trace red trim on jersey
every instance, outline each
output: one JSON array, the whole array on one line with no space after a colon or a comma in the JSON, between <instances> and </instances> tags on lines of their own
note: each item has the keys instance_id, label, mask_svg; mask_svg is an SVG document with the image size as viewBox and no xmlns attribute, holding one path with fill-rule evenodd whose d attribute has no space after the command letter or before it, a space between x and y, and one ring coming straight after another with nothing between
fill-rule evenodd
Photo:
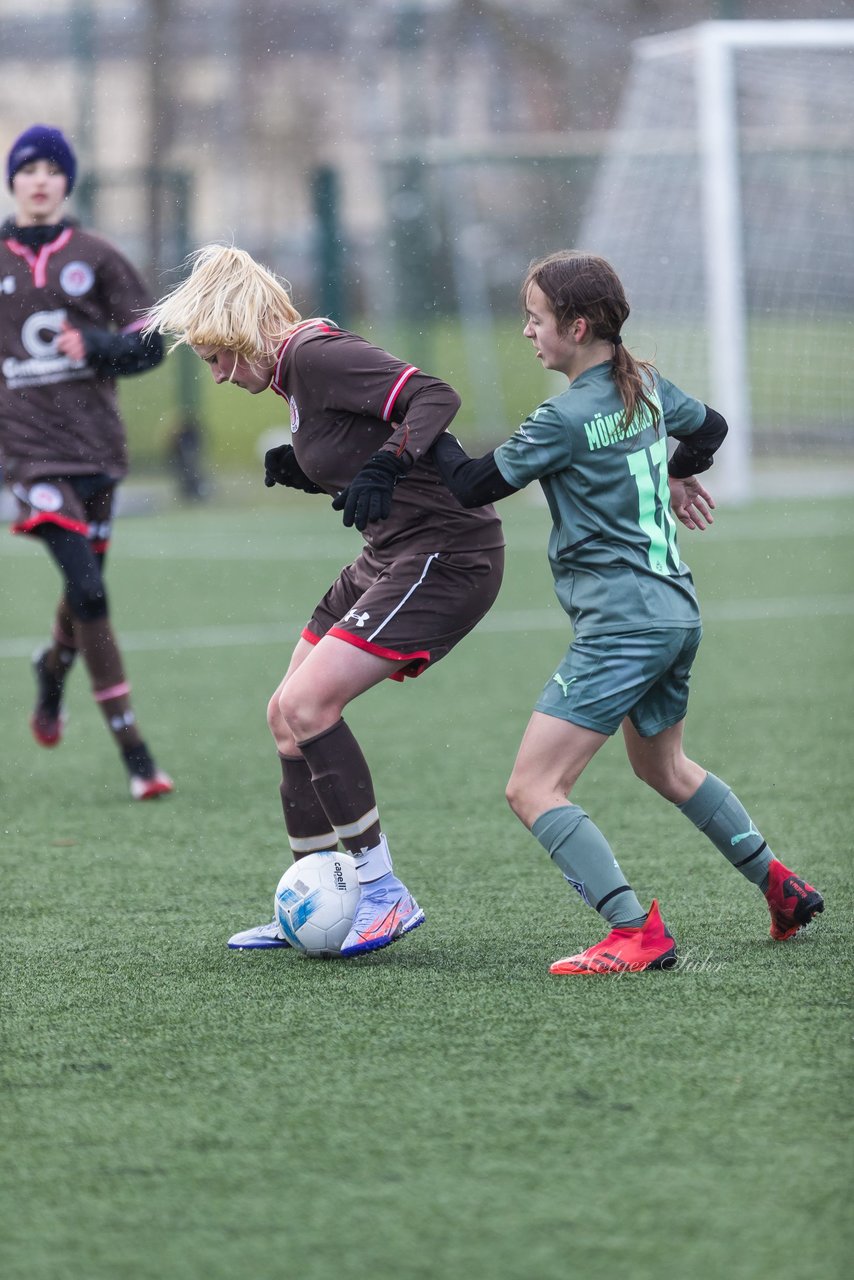
<instances>
[{"instance_id":1,"label":"red trim on jersey","mask_svg":"<svg viewBox=\"0 0 854 1280\"><path fill-rule=\"evenodd\" d=\"M397 399L401 391L406 383L412 375L419 371L416 366L408 366L399 376L391 390L381 413L381 417L383 421L389 421Z\"/></svg>"},{"instance_id":2,"label":"red trim on jersey","mask_svg":"<svg viewBox=\"0 0 854 1280\"><path fill-rule=\"evenodd\" d=\"M271 389L282 397L287 398L286 394L278 385L282 361L287 348L293 337L300 333L313 328L322 333L331 334L337 334L341 332L333 322L325 319L309 319L298 323L288 332L278 353L271 384Z\"/></svg>"},{"instance_id":3,"label":"red trim on jersey","mask_svg":"<svg viewBox=\"0 0 854 1280\"><path fill-rule=\"evenodd\" d=\"M13 523L10 527L12 534L30 534L33 529L42 524L49 523L83 535L88 537L89 525L82 521L78 521L56 513L39 512L35 515L24 520Z\"/></svg>"},{"instance_id":4,"label":"red trim on jersey","mask_svg":"<svg viewBox=\"0 0 854 1280\"><path fill-rule=\"evenodd\" d=\"M73 235L73 228L67 227L55 240L42 246L37 255L27 246L12 238L6 241L7 246L11 252L24 259L30 268L33 278L34 286L38 288L46 286L48 262L51 256L66 246Z\"/></svg>"}]
</instances>

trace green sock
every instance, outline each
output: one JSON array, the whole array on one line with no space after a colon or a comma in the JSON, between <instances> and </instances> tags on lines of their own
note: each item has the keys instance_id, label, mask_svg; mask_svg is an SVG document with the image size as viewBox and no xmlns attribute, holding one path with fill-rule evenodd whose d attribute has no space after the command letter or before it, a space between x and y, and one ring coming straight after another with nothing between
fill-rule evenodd
<instances>
[{"instance_id":1,"label":"green sock","mask_svg":"<svg viewBox=\"0 0 854 1280\"><path fill-rule=\"evenodd\" d=\"M774 856L738 799L725 782L709 772L700 787L685 803L677 805L678 809L705 834L736 869L764 892L768 883L770 863Z\"/></svg>"},{"instance_id":2,"label":"green sock","mask_svg":"<svg viewBox=\"0 0 854 1280\"><path fill-rule=\"evenodd\" d=\"M580 807L571 804L551 809L540 815L533 824L532 833L547 851L568 882L580 895L585 903L591 906L614 926L635 926L644 924L646 914L624 876L604 835Z\"/></svg>"}]
</instances>

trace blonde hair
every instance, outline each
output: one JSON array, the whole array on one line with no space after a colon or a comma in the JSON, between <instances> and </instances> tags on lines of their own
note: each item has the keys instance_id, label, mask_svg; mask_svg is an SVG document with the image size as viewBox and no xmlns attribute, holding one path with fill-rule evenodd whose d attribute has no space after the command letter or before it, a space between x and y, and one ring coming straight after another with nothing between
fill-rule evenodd
<instances>
[{"instance_id":1,"label":"blonde hair","mask_svg":"<svg viewBox=\"0 0 854 1280\"><path fill-rule=\"evenodd\" d=\"M153 306L148 315L145 331L175 336L175 345L206 346L232 351L252 362L268 360L274 356L287 334L302 319L291 300L287 283L258 263L246 251L233 247L211 244L201 248L191 255L192 271L183 282Z\"/></svg>"}]
</instances>

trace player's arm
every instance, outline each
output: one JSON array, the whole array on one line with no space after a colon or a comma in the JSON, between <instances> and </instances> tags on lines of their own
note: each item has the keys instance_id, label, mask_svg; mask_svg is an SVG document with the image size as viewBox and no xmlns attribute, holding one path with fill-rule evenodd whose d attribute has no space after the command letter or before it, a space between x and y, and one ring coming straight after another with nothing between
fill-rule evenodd
<instances>
[{"instance_id":1,"label":"player's arm","mask_svg":"<svg viewBox=\"0 0 854 1280\"><path fill-rule=\"evenodd\" d=\"M439 438L433 446L430 454L446 486L457 499L463 507L470 508L484 505L508 496L519 491L505 480L494 460L494 450L474 460L466 453L457 439L446 431Z\"/></svg>"},{"instance_id":2,"label":"player's arm","mask_svg":"<svg viewBox=\"0 0 854 1280\"><path fill-rule=\"evenodd\" d=\"M703 473L712 466L714 455L723 442L728 432L728 424L721 414L708 406L704 406L706 411L705 419L699 427L683 438L679 438L681 433L677 431L672 433L680 440L668 464L668 473L671 478L684 479Z\"/></svg>"},{"instance_id":3,"label":"player's arm","mask_svg":"<svg viewBox=\"0 0 854 1280\"><path fill-rule=\"evenodd\" d=\"M394 488L427 452L453 419L461 403L457 392L443 381L424 374L416 368L396 362L390 384L388 367L383 368L380 382L385 398L381 406L377 399L371 406L375 415L390 423L392 429L387 440L367 461L348 486L333 501L333 509L343 511L343 524L363 531L371 521L386 519L391 511ZM388 364L390 357L376 348L376 357Z\"/></svg>"},{"instance_id":4,"label":"player's arm","mask_svg":"<svg viewBox=\"0 0 854 1280\"><path fill-rule=\"evenodd\" d=\"M452 422L461 404L460 396L450 385L353 334L341 332L321 335L302 342L292 358L307 378L318 381L318 391L325 409L385 423L389 434L378 450L399 462L401 474L405 474L426 455L434 442Z\"/></svg>"},{"instance_id":5,"label":"player's arm","mask_svg":"<svg viewBox=\"0 0 854 1280\"><path fill-rule=\"evenodd\" d=\"M100 375L107 378L135 375L153 369L163 360L165 352L163 337L158 333L145 334L146 312L152 301L147 288L136 268L117 250L99 237L90 234L86 237L92 248L96 274L98 295L102 301L100 323L76 325L83 341L87 363Z\"/></svg>"},{"instance_id":6,"label":"player's arm","mask_svg":"<svg viewBox=\"0 0 854 1280\"><path fill-rule=\"evenodd\" d=\"M706 413L701 425L682 439L680 430L672 432L679 442L668 464L668 474L671 508L676 518L688 529L702 531L714 522L712 512L715 506L713 498L696 477L712 467L714 454L726 438L728 427L724 417L708 406L704 406Z\"/></svg>"},{"instance_id":7,"label":"player's arm","mask_svg":"<svg viewBox=\"0 0 854 1280\"><path fill-rule=\"evenodd\" d=\"M408 370L404 370L405 381L391 408L385 412L391 427L391 434L381 450L401 460L407 471L427 454L437 439L441 437L455 417L461 405L459 394L448 384L415 368L407 377Z\"/></svg>"},{"instance_id":8,"label":"player's arm","mask_svg":"<svg viewBox=\"0 0 854 1280\"><path fill-rule=\"evenodd\" d=\"M133 375L153 369L162 361L164 353L163 339L159 333L152 333L145 336L138 330L127 332L116 332L88 326L81 326L79 330L84 344L86 360L98 373L108 377Z\"/></svg>"}]
</instances>

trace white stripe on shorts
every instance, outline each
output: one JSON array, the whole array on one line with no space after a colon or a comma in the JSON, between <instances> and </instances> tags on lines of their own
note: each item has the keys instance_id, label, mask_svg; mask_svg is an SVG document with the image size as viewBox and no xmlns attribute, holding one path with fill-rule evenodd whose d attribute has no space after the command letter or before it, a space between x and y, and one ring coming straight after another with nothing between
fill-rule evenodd
<instances>
[{"instance_id":1,"label":"white stripe on shorts","mask_svg":"<svg viewBox=\"0 0 854 1280\"><path fill-rule=\"evenodd\" d=\"M410 588L396 606L375 629L368 638L369 642L374 640L384 628L394 617L425 579L430 566L440 553L431 553L426 562L420 578Z\"/></svg>"}]
</instances>

